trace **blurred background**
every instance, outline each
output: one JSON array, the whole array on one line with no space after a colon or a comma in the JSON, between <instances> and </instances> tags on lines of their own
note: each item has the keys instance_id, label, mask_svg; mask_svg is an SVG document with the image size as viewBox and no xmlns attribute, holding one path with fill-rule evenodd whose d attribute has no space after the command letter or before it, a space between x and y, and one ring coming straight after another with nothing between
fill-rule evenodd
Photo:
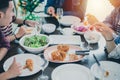
<instances>
[{"instance_id":1,"label":"blurred background","mask_svg":"<svg viewBox=\"0 0 120 80\"><path fill-rule=\"evenodd\" d=\"M105 18L105 17L109 15L113 8L109 2L108 0L88 0L87 4L86 13L85 11L86 15L88 13L95 15L97 17L99 21L103 21ZM44 8L46 4L47 0L39 0L40 2L38 7L36 8L35 9L36 12L41 12L37 15L42 16L47 16L44 12ZM22 18L24 17L24 14L22 12L22 7L21 9L19 1L21 0L14 0L16 8L16 11L15 9L17 17ZM25 0L27 1L29 1L29 0ZM22 0L24 1L26 1L24 0ZM34 1L36 0L32 0Z\"/></svg>"},{"instance_id":2,"label":"blurred background","mask_svg":"<svg viewBox=\"0 0 120 80\"><path fill-rule=\"evenodd\" d=\"M108 16L113 9L113 7L109 2L108 0L88 0L86 12L86 14L89 13L95 15L98 19L99 21L103 21L104 20L106 16Z\"/></svg>"}]
</instances>

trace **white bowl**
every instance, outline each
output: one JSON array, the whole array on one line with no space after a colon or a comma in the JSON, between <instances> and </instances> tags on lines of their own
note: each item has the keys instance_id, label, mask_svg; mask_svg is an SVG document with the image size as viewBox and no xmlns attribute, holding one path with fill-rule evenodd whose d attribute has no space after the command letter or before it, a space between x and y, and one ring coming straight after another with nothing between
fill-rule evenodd
<instances>
[{"instance_id":1,"label":"white bowl","mask_svg":"<svg viewBox=\"0 0 120 80\"><path fill-rule=\"evenodd\" d=\"M49 45L49 41L50 41L48 36L47 35L39 34L35 34L37 35L41 37L41 36L45 36L47 39L47 44L43 46L35 48L29 47L24 45L25 39L27 38L29 38L35 35L33 34L28 34L30 35L26 35L21 38L19 42L20 46L21 46L26 50L29 52L34 53L38 53L42 51L48 47Z\"/></svg>"},{"instance_id":2,"label":"white bowl","mask_svg":"<svg viewBox=\"0 0 120 80\"><path fill-rule=\"evenodd\" d=\"M87 42L90 43L98 43L98 42L100 39L100 33L96 31L88 31L84 33L84 36Z\"/></svg>"},{"instance_id":3,"label":"white bowl","mask_svg":"<svg viewBox=\"0 0 120 80\"><path fill-rule=\"evenodd\" d=\"M62 31L63 35L73 35L74 34L73 29L69 28L63 28Z\"/></svg>"},{"instance_id":4,"label":"white bowl","mask_svg":"<svg viewBox=\"0 0 120 80\"><path fill-rule=\"evenodd\" d=\"M79 17L68 15L66 16L62 16L62 18L60 20L60 24L64 25L65 26L71 26L73 24L77 22L77 23L81 21Z\"/></svg>"},{"instance_id":5,"label":"white bowl","mask_svg":"<svg viewBox=\"0 0 120 80\"><path fill-rule=\"evenodd\" d=\"M42 27L43 31L46 33L51 33L55 31L56 27L57 26L51 23L47 23L48 24L44 24Z\"/></svg>"},{"instance_id":6,"label":"white bowl","mask_svg":"<svg viewBox=\"0 0 120 80\"><path fill-rule=\"evenodd\" d=\"M88 26L86 26L82 23L76 23L72 25L71 26L71 27L75 33L79 34L83 34L88 30Z\"/></svg>"}]
</instances>

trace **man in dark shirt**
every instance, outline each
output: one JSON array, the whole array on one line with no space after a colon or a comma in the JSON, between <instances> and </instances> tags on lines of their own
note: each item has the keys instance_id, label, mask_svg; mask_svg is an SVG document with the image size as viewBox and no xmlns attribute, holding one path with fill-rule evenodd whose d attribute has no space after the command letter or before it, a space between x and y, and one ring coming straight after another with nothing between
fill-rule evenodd
<instances>
[{"instance_id":1,"label":"man in dark shirt","mask_svg":"<svg viewBox=\"0 0 120 80\"><path fill-rule=\"evenodd\" d=\"M45 7L45 13L50 14L54 16L55 12L56 14L56 10L58 7L62 7L64 11L64 15L73 15L79 17L83 22L84 18L84 17L86 9L87 0L47 0L47 3Z\"/></svg>"}]
</instances>

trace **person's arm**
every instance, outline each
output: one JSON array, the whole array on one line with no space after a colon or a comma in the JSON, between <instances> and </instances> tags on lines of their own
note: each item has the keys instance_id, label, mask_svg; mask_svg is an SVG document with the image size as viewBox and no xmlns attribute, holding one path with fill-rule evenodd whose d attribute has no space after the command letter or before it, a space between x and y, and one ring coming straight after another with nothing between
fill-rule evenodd
<instances>
[{"instance_id":1,"label":"person's arm","mask_svg":"<svg viewBox=\"0 0 120 80\"><path fill-rule=\"evenodd\" d=\"M116 44L115 44L114 39L109 39L109 40L106 40L106 49L107 49L108 53L112 52L114 48L116 47ZM110 41L109 41L110 40Z\"/></svg>"},{"instance_id":2,"label":"person's arm","mask_svg":"<svg viewBox=\"0 0 120 80\"><path fill-rule=\"evenodd\" d=\"M8 50L7 48L0 48L0 61L3 59L6 54Z\"/></svg>"},{"instance_id":3,"label":"person's arm","mask_svg":"<svg viewBox=\"0 0 120 80\"><path fill-rule=\"evenodd\" d=\"M14 20L14 23L18 24L22 24L27 25L33 27L35 27L36 24L37 26L38 22L31 20L24 20L17 18Z\"/></svg>"},{"instance_id":4,"label":"person's arm","mask_svg":"<svg viewBox=\"0 0 120 80\"><path fill-rule=\"evenodd\" d=\"M108 58L120 59L120 44L118 45L115 44L113 36L113 30L103 23L98 23L94 25L97 31L101 32L101 33L104 37L106 41L106 47L108 54Z\"/></svg>"},{"instance_id":5,"label":"person's arm","mask_svg":"<svg viewBox=\"0 0 120 80\"><path fill-rule=\"evenodd\" d=\"M16 62L16 59L14 58L13 62L9 69L7 69L9 70L0 74L0 80L6 80L17 77L17 76L21 74L22 68L20 64Z\"/></svg>"},{"instance_id":6,"label":"person's arm","mask_svg":"<svg viewBox=\"0 0 120 80\"><path fill-rule=\"evenodd\" d=\"M116 46L116 45L114 41L113 34L113 30L103 23L97 22L99 23L97 23L92 26L95 26L95 29L100 32L101 32L101 33L105 39L106 41L106 48L109 54Z\"/></svg>"},{"instance_id":7,"label":"person's arm","mask_svg":"<svg viewBox=\"0 0 120 80\"><path fill-rule=\"evenodd\" d=\"M16 36L17 35L11 35L6 37L8 41L9 40L11 42L16 39L17 39Z\"/></svg>"},{"instance_id":8,"label":"person's arm","mask_svg":"<svg viewBox=\"0 0 120 80\"><path fill-rule=\"evenodd\" d=\"M18 39L25 35L26 34L26 30L24 26L22 26L22 28L21 26L18 32L18 33L11 35L7 36L6 39L10 42L11 42L16 39Z\"/></svg>"},{"instance_id":9,"label":"person's arm","mask_svg":"<svg viewBox=\"0 0 120 80\"><path fill-rule=\"evenodd\" d=\"M9 72L2 72L4 73L0 73L0 78L1 80L5 80L10 79Z\"/></svg>"}]
</instances>

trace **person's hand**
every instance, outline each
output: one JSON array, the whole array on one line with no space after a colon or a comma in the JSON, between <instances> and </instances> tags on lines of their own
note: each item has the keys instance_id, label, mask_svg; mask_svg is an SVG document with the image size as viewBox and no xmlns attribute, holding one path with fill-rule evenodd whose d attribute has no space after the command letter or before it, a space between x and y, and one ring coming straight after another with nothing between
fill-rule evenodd
<instances>
[{"instance_id":1,"label":"person's hand","mask_svg":"<svg viewBox=\"0 0 120 80\"><path fill-rule=\"evenodd\" d=\"M24 26L20 27L20 28L17 34L16 35L17 38L19 38L25 35L26 34L26 30Z\"/></svg>"},{"instance_id":2,"label":"person's hand","mask_svg":"<svg viewBox=\"0 0 120 80\"><path fill-rule=\"evenodd\" d=\"M48 7L47 13L53 16L55 16L55 11L54 7Z\"/></svg>"},{"instance_id":3,"label":"person's hand","mask_svg":"<svg viewBox=\"0 0 120 80\"><path fill-rule=\"evenodd\" d=\"M40 24L36 21L30 20L26 20L25 22L28 26L35 27L35 25L36 25Z\"/></svg>"},{"instance_id":4,"label":"person's hand","mask_svg":"<svg viewBox=\"0 0 120 80\"><path fill-rule=\"evenodd\" d=\"M113 30L103 23L99 22L97 23L96 23L93 25L98 32L99 30L100 34L101 32L102 34L106 40L110 40L113 39Z\"/></svg>"},{"instance_id":5,"label":"person's hand","mask_svg":"<svg viewBox=\"0 0 120 80\"><path fill-rule=\"evenodd\" d=\"M15 57L13 61L13 62L9 68L7 72L9 73L8 76L9 74L9 78L13 78L19 76L21 74L22 70L22 66L18 63L17 64Z\"/></svg>"},{"instance_id":6,"label":"person's hand","mask_svg":"<svg viewBox=\"0 0 120 80\"><path fill-rule=\"evenodd\" d=\"M97 19L94 15L90 14L88 14L86 15L88 23L91 25L95 24L95 23L99 21Z\"/></svg>"}]
</instances>

